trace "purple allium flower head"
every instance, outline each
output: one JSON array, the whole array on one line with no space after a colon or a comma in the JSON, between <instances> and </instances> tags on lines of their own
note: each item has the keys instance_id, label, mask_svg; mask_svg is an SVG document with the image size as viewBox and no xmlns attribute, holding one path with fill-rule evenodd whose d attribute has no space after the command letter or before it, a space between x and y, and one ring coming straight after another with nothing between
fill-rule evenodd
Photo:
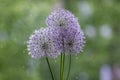
<instances>
[{"instance_id":1,"label":"purple allium flower head","mask_svg":"<svg viewBox=\"0 0 120 80\"><path fill-rule=\"evenodd\" d=\"M47 26L50 27L58 27L63 30L69 28L67 27L72 27L76 28L80 27L78 21L71 12L68 11L60 8L56 9L58 10L55 10L47 17L46 22Z\"/></svg>"},{"instance_id":2,"label":"purple allium flower head","mask_svg":"<svg viewBox=\"0 0 120 80\"><path fill-rule=\"evenodd\" d=\"M44 29L36 30L30 37L28 43L28 49L29 53L32 57L33 58L37 59L38 58L43 57L41 56L46 57L53 57L54 58L58 56L60 52L60 44L59 46L60 42L59 44L59 38L58 40L59 36L57 30L51 28L48 28Z\"/></svg>"},{"instance_id":3,"label":"purple allium flower head","mask_svg":"<svg viewBox=\"0 0 120 80\"><path fill-rule=\"evenodd\" d=\"M72 28L70 29L68 29L70 30L66 32L66 36L64 38L64 49L66 54L78 54L78 53L83 51L84 44L85 42L85 38L83 33L81 29L76 30Z\"/></svg>"}]
</instances>

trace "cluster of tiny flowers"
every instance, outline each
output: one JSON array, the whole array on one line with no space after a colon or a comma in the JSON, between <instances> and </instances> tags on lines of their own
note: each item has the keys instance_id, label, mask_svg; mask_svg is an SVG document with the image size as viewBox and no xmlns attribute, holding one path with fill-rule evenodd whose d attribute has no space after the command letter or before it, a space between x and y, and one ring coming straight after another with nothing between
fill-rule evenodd
<instances>
[{"instance_id":1,"label":"cluster of tiny flowers","mask_svg":"<svg viewBox=\"0 0 120 80\"><path fill-rule=\"evenodd\" d=\"M85 42L85 38L83 33L82 30L78 29L79 30L76 30L72 28L68 30L66 34L66 36L64 36L64 49L66 54L77 54L83 51L84 44Z\"/></svg>"},{"instance_id":2,"label":"cluster of tiny flowers","mask_svg":"<svg viewBox=\"0 0 120 80\"><path fill-rule=\"evenodd\" d=\"M42 57L42 56L46 57L50 57L54 58L58 56L60 53L59 53L61 49L60 48L59 43L60 45L59 41L57 41L59 37L58 33L56 32L58 31L53 31L55 30L51 28L47 28L45 29L35 30L35 32L33 32L33 33L30 37L28 43L28 47L27 45L29 53L32 57L33 58L37 59L38 58Z\"/></svg>"},{"instance_id":3,"label":"cluster of tiny flowers","mask_svg":"<svg viewBox=\"0 0 120 80\"><path fill-rule=\"evenodd\" d=\"M51 57L55 58L56 57L61 53L72 54L77 54L81 52L79 51L82 51L84 46L85 40L84 34L83 33L78 22L78 21L71 12L68 11L63 9L58 9L54 11L47 17L46 22L46 23L48 27L44 29L36 30L30 37L28 43L28 50L30 54L33 58L39 58L43 56L44 57Z\"/></svg>"},{"instance_id":4,"label":"cluster of tiny flowers","mask_svg":"<svg viewBox=\"0 0 120 80\"><path fill-rule=\"evenodd\" d=\"M46 23L48 27L59 27L60 29L64 29L64 30L71 27L76 28L80 27L79 26L79 25L77 20L72 13L66 10L62 9L58 8L60 9L58 9L54 11L47 17L46 22Z\"/></svg>"}]
</instances>

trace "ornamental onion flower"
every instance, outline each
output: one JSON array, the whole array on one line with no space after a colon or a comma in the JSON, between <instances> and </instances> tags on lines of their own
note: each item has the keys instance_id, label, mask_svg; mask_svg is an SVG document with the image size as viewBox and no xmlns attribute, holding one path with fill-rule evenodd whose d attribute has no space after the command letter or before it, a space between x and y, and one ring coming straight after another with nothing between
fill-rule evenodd
<instances>
[{"instance_id":1,"label":"ornamental onion flower","mask_svg":"<svg viewBox=\"0 0 120 80\"><path fill-rule=\"evenodd\" d=\"M66 54L78 54L78 53L83 51L84 44L85 42L85 38L83 33L81 29L76 30L72 28L70 29L68 29L70 30L66 32L66 36L64 36L64 49Z\"/></svg>"},{"instance_id":2,"label":"ornamental onion flower","mask_svg":"<svg viewBox=\"0 0 120 80\"><path fill-rule=\"evenodd\" d=\"M56 32L55 29L49 28L47 28L45 29L36 30L30 37L28 43L28 49L29 53L32 57L33 58L39 58L43 56L44 57L53 57L54 58L58 56L60 52L60 47L59 43L60 45L59 41L57 41L59 37L57 30Z\"/></svg>"},{"instance_id":3,"label":"ornamental onion flower","mask_svg":"<svg viewBox=\"0 0 120 80\"><path fill-rule=\"evenodd\" d=\"M78 28L79 26L78 21L71 12L68 11L60 8L56 9L58 10L55 10L47 17L46 22L47 26L50 27L58 27L63 30L68 29L66 28L71 27Z\"/></svg>"}]
</instances>

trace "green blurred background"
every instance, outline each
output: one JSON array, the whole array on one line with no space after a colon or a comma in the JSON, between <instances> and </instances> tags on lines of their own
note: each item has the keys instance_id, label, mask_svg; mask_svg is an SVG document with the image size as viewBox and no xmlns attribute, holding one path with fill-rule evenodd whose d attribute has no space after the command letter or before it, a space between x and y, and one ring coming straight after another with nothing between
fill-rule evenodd
<instances>
[{"instance_id":1,"label":"green blurred background","mask_svg":"<svg viewBox=\"0 0 120 80\"><path fill-rule=\"evenodd\" d=\"M69 10L77 17L80 24L85 34L86 38L86 42L85 47L83 52L77 56L73 56L72 59L72 67L69 80L120 80L120 0L0 0L0 80L51 80L51 78L48 67L44 58L42 58L38 60L32 59L28 54L26 43L30 35L35 29L39 29L42 27L47 27L45 23L46 18L54 8L61 6L64 7ZM58 80L59 66L59 57L56 59L50 59L51 61L52 68L55 74L56 78L56 80ZM65 73L67 72L68 65L69 64L65 64L66 68ZM66 55L66 63L67 63L68 58Z\"/></svg>"}]
</instances>

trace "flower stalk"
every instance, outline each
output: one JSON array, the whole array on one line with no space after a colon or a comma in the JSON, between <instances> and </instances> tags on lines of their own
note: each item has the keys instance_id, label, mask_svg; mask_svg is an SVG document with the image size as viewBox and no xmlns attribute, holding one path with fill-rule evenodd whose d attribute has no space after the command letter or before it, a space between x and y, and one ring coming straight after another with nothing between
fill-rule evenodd
<instances>
[{"instance_id":1,"label":"flower stalk","mask_svg":"<svg viewBox=\"0 0 120 80\"><path fill-rule=\"evenodd\" d=\"M70 79L69 78L71 67L71 57L72 57L70 53L69 58L69 62L68 71L67 75L66 80Z\"/></svg>"},{"instance_id":2,"label":"flower stalk","mask_svg":"<svg viewBox=\"0 0 120 80\"><path fill-rule=\"evenodd\" d=\"M50 64L48 58L46 56L46 60L49 68L51 74L52 80L55 80L54 77Z\"/></svg>"},{"instance_id":3,"label":"flower stalk","mask_svg":"<svg viewBox=\"0 0 120 80\"><path fill-rule=\"evenodd\" d=\"M60 72L61 70L61 79L59 80L63 80L64 78L64 70L65 58L65 53L62 53L61 55L62 57L61 68Z\"/></svg>"}]
</instances>

